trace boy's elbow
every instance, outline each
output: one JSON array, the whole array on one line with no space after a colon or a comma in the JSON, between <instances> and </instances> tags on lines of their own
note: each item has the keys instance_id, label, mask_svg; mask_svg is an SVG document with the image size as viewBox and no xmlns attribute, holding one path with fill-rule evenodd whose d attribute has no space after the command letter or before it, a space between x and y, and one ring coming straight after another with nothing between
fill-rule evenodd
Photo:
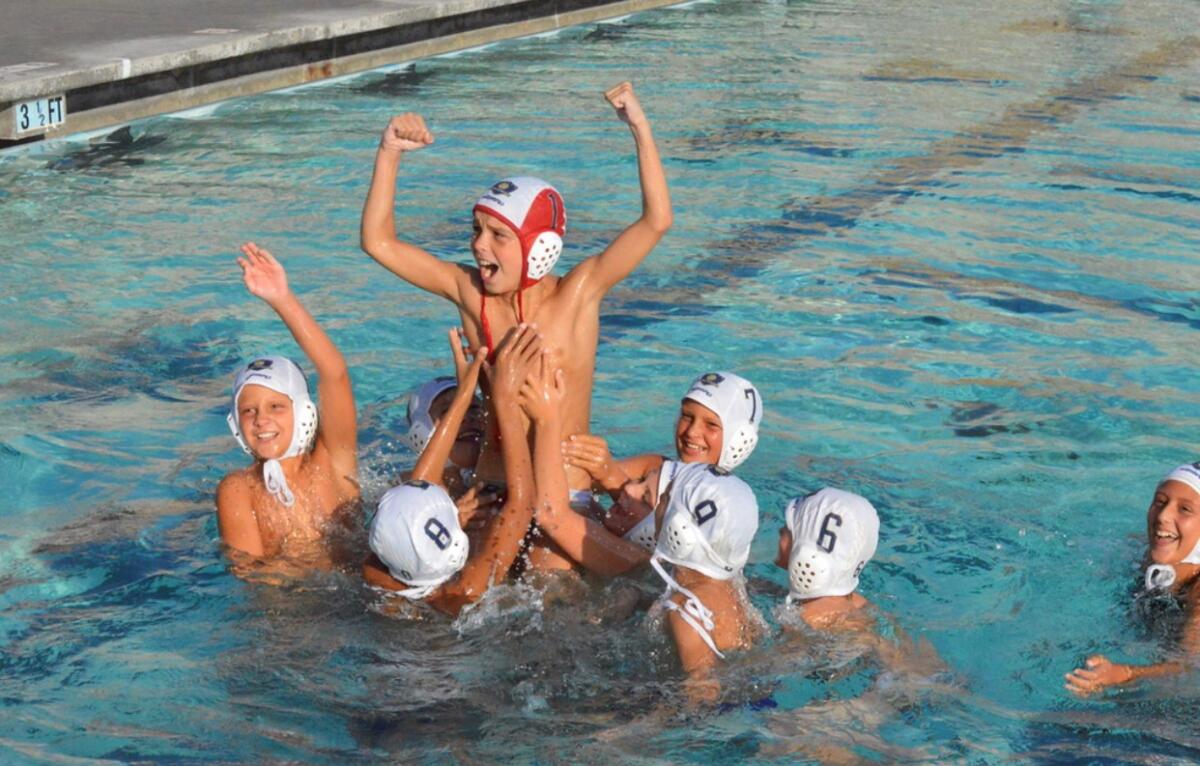
<instances>
[{"instance_id":1,"label":"boy's elbow","mask_svg":"<svg viewBox=\"0 0 1200 766\"><path fill-rule=\"evenodd\" d=\"M360 249L365 253L373 258L377 258L377 256L380 251L380 241L378 237L374 236L364 228L360 234Z\"/></svg>"},{"instance_id":2,"label":"boy's elbow","mask_svg":"<svg viewBox=\"0 0 1200 766\"><path fill-rule=\"evenodd\" d=\"M666 234L673 225L673 213L669 210L648 216L647 223L653 232L660 237Z\"/></svg>"}]
</instances>

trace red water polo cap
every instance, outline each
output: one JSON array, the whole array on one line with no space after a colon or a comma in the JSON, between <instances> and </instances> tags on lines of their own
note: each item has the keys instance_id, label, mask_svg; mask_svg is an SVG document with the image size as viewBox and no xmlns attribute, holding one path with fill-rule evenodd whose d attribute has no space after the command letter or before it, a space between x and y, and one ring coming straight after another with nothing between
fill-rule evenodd
<instances>
[{"instance_id":1,"label":"red water polo cap","mask_svg":"<svg viewBox=\"0 0 1200 766\"><path fill-rule=\"evenodd\" d=\"M511 177L498 182L476 201L474 209L499 219L516 233L522 250L522 287L529 287L551 272L562 252L566 218L562 197L556 189L544 181L534 177Z\"/></svg>"}]
</instances>

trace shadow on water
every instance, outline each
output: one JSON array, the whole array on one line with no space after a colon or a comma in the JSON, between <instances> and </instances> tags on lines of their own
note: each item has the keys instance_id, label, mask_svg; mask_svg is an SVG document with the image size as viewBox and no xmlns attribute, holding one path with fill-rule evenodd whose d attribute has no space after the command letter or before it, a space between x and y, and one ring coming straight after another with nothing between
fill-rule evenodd
<instances>
[{"instance_id":1,"label":"shadow on water","mask_svg":"<svg viewBox=\"0 0 1200 766\"><path fill-rule=\"evenodd\" d=\"M172 390L181 384L198 383L224 377L242 361L240 345L228 340L237 333L231 333L227 322L201 322L186 326L182 336L166 338L159 331L172 331L178 328L163 328L157 324L162 318L149 317L116 338L94 338L82 342L77 350L62 353L56 359L47 359L44 351L30 352L30 366L39 370L39 375L22 379L9 390L26 392L33 401L48 402L86 398L94 402L115 402L136 393L165 402L183 402ZM21 354L9 357L20 360Z\"/></svg>"},{"instance_id":2,"label":"shadow on water","mask_svg":"<svg viewBox=\"0 0 1200 766\"><path fill-rule=\"evenodd\" d=\"M387 73L380 77L356 85L352 90L356 94L371 96L392 97L410 97L416 95L421 89L425 82L436 75L435 71L428 69L420 69L414 63L400 70Z\"/></svg>"},{"instance_id":3,"label":"shadow on water","mask_svg":"<svg viewBox=\"0 0 1200 766\"><path fill-rule=\"evenodd\" d=\"M48 170L69 171L102 169L114 166L137 166L145 163L145 159L136 155L167 142L167 136L149 134L135 137L130 127L125 126L101 138L93 139L88 147L51 161L47 165Z\"/></svg>"},{"instance_id":4,"label":"shadow on water","mask_svg":"<svg viewBox=\"0 0 1200 766\"><path fill-rule=\"evenodd\" d=\"M700 153L723 154L732 149L743 151L756 148L770 148L827 158L845 158L854 156L857 152L856 148L831 145L822 145L799 139L794 133L777 129L756 127L752 119L729 121L724 127L711 133L687 139L687 145L694 151ZM687 162L712 162L704 158L687 158Z\"/></svg>"},{"instance_id":5,"label":"shadow on water","mask_svg":"<svg viewBox=\"0 0 1200 766\"><path fill-rule=\"evenodd\" d=\"M0 674L33 679L64 675L63 684L88 683L79 655L160 622L166 615L187 612L203 597L202 591L227 576L222 565L198 563L189 553L204 513L196 505L179 502L141 502L99 510L48 535L31 553L44 565L53 598L38 609L35 601L23 601L24 626L6 636L6 651L0 654ZM145 535L157 525L155 544L145 544ZM15 586L29 587L30 581L6 583L2 590Z\"/></svg>"},{"instance_id":6,"label":"shadow on water","mask_svg":"<svg viewBox=\"0 0 1200 766\"><path fill-rule=\"evenodd\" d=\"M1135 88L1157 81L1168 69L1185 67L1200 55L1200 38L1192 36L1165 43L1124 64L1093 77L1069 83L1037 99L1009 106L996 120L969 128L932 144L927 153L900 158L862 185L846 193L808 198L785 207L779 221L743 226L727 241L708 247L696 268L724 276L726 284L757 275L779 256L796 250L799 238L822 236L854 228L874 212L890 205L898 205L945 184L938 176L972 168L1007 154L1022 152L1035 136L1061 128L1081 115L1086 109L1127 96ZM763 136L772 140L781 140L779 136ZM960 74L949 78L962 81Z\"/></svg>"},{"instance_id":7,"label":"shadow on water","mask_svg":"<svg viewBox=\"0 0 1200 766\"><path fill-rule=\"evenodd\" d=\"M583 36L581 40L587 43L606 43L625 40L634 29L626 24L611 23L600 24Z\"/></svg>"}]
</instances>

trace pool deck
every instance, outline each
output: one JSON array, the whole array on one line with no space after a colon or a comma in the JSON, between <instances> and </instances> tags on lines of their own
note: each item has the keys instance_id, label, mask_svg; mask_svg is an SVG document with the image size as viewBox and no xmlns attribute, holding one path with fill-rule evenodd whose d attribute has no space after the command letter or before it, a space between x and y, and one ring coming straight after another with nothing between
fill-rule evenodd
<instances>
[{"instance_id":1,"label":"pool deck","mask_svg":"<svg viewBox=\"0 0 1200 766\"><path fill-rule=\"evenodd\" d=\"M9 23L0 26L0 147L120 125L136 119L312 81L671 4L680 0L291 0L153 0L110 0L102 5L75 0L48 3L29 0L0 0L0 10ZM28 118L36 104L21 108L22 103L60 97L65 108L65 122L47 130Z\"/></svg>"}]
</instances>

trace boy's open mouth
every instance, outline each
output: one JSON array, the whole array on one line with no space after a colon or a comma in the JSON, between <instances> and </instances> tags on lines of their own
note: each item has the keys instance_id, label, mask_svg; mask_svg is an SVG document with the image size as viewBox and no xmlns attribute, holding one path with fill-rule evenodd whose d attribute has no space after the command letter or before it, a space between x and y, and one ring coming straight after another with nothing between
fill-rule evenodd
<instances>
[{"instance_id":1,"label":"boy's open mouth","mask_svg":"<svg viewBox=\"0 0 1200 766\"><path fill-rule=\"evenodd\" d=\"M486 261L478 261L478 267L482 278L486 280L492 278L498 270L498 264Z\"/></svg>"}]
</instances>

